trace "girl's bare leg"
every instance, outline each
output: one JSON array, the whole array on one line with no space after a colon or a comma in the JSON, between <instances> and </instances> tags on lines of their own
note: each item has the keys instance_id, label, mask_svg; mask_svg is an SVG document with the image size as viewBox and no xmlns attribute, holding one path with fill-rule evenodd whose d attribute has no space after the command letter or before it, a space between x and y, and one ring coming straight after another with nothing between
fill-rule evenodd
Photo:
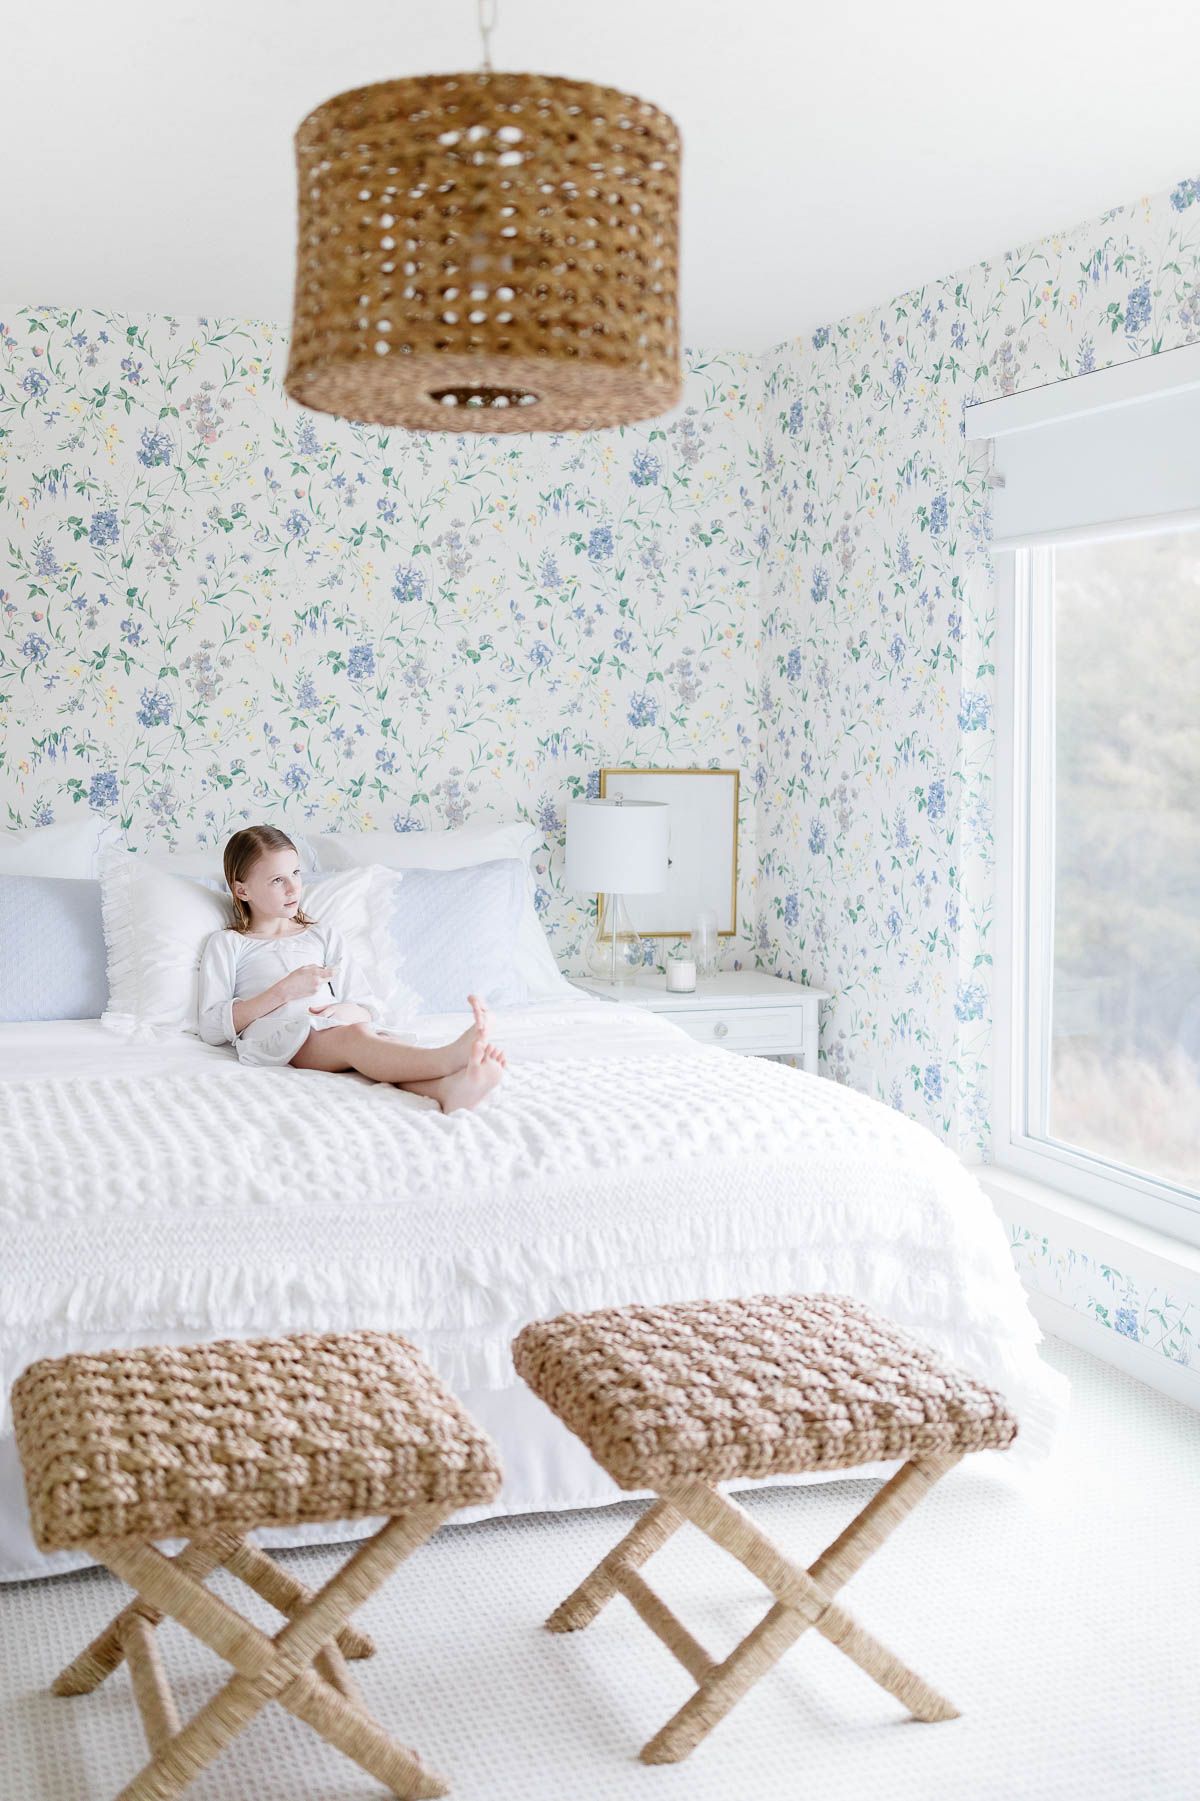
<instances>
[{"instance_id":1,"label":"girl's bare leg","mask_svg":"<svg viewBox=\"0 0 1200 1801\"><path fill-rule=\"evenodd\" d=\"M500 1082L506 1062L504 1054L497 1046L478 1040L466 1066L443 1078L402 1084L407 1090L436 1099L444 1112L475 1107Z\"/></svg>"},{"instance_id":2,"label":"girl's bare leg","mask_svg":"<svg viewBox=\"0 0 1200 1801\"><path fill-rule=\"evenodd\" d=\"M475 1105L499 1082L506 1061L502 1053L488 1042L488 1014L482 1004L470 996L476 1022L458 1039L439 1047L416 1047L379 1034L371 1025L357 1024L314 1030L291 1060L294 1066L333 1072L355 1070L376 1081L401 1086L435 1099L445 1112Z\"/></svg>"},{"instance_id":3,"label":"girl's bare leg","mask_svg":"<svg viewBox=\"0 0 1200 1801\"><path fill-rule=\"evenodd\" d=\"M356 1070L378 1082L403 1083L417 1079L431 1079L448 1075L460 1065L452 1046L422 1047L407 1045L379 1035L366 1025L353 1024L310 1031L308 1038L291 1060L294 1067L333 1071Z\"/></svg>"}]
</instances>

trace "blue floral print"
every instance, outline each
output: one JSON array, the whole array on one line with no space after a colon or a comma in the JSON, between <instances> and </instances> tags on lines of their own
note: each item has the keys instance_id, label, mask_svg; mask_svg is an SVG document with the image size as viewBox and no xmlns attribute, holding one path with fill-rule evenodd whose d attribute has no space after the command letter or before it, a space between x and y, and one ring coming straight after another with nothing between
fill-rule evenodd
<instances>
[{"instance_id":1,"label":"blue floral print","mask_svg":"<svg viewBox=\"0 0 1200 1801\"><path fill-rule=\"evenodd\" d=\"M142 430L139 450L137 452L137 461L147 468L160 467L171 463L172 441L165 432L148 427Z\"/></svg>"},{"instance_id":2,"label":"blue floral print","mask_svg":"<svg viewBox=\"0 0 1200 1801\"><path fill-rule=\"evenodd\" d=\"M392 591L393 598L400 603L418 602L423 599L425 591L425 578L412 564L396 568Z\"/></svg>"},{"instance_id":3,"label":"blue floral print","mask_svg":"<svg viewBox=\"0 0 1200 1801\"><path fill-rule=\"evenodd\" d=\"M1149 322L1151 311L1151 298L1149 284L1143 283L1130 290L1126 301L1124 322L1126 333L1133 337L1141 332Z\"/></svg>"},{"instance_id":4,"label":"blue floral print","mask_svg":"<svg viewBox=\"0 0 1200 1801\"><path fill-rule=\"evenodd\" d=\"M101 771L92 776L87 797L89 806L98 811L108 811L118 805L120 796L118 780L115 771Z\"/></svg>"},{"instance_id":5,"label":"blue floral print","mask_svg":"<svg viewBox=\"0 0 1200 1801\"><path fill-rule=\"evenodd\" d=\"M166 691L142 689L141 702L136 715L138 723L147 728L167 725L171 722L172 712L172 702Z\"/></svg>"},{"instance_id":6,"label":"blue floral print","mask_svg":"<svg viewBox=\"0 0 1200 1801\"><path fill-rule=\"evenodd\" d=\"M660 459L647 450L639 450L633 457L631 472L631 480L634 486L642 488L657 485L660 479L662 468Z\"/></svg>"}]
</instances>

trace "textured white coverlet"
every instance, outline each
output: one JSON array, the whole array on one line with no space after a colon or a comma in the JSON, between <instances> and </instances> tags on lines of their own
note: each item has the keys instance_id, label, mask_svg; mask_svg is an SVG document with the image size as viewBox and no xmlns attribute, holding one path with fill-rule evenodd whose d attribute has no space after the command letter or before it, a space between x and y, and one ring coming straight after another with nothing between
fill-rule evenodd
<instances>
[{"instance_id":1,"label":"textured white coverlet","mask_svg":"<svg viewBox=\"0 0 1200 1801\"><path fill-rule=\"evenodd\" d=\"M14 1040L0 1038L0 1388L33 1358L89 1346L363 1326L398 1329L413 1339L460 1392L508 1389L514 1382L508 1342L524 1321L570 1308L788 1290L830 1290L858 1295L1004 1391L1022 1418L1021 1454L1043 1449L1059 1402L1058 1383L1036 1356L1037 1334L995 1213L970 1173L922 1127L860 1095L777 1064L699 1047L659 1016L588 1002L514 1010L497 1023L512 1062L499 1097L477 1111L444 1116L429 1102L356 1077L238 1066L232 1057L172 1052L157 1069L142 1048L129 1066L113 1040L60 1076L54 1056L5 1057ZM439 1042L462 1021L425 1020L418 1035ZM508 1489L505 1509L556 1504L552 1496L523 1496Z\"/></svg>"}]
</instances>

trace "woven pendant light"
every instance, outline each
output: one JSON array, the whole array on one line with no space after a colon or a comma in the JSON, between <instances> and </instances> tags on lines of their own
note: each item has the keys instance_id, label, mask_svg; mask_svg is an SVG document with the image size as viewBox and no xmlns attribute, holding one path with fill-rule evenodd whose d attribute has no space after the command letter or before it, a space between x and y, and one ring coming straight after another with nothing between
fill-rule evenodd
<instances>
[{"instance_id":1,"label":"woven pendant light","mask_svg":"<svg viewBox=\"0 0 1200 1801\"><path fill-rule=\"evenodd\" d=\"M378 425L459 432L556 431L614 426L661 414L678 400L681 388L677 310L679 137L671 118L650 104L608 88L556 77L485 70L396 80L341 93L310 113L298 130L299 232L294 322L285 390L303 406Z\"/></svg>"}]
</instances>

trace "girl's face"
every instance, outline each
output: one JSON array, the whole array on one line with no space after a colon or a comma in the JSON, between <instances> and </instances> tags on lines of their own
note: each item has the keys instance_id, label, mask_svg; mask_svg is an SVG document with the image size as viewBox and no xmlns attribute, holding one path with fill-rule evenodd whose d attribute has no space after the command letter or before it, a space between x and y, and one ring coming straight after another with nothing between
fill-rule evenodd
<instances>
[{"instance_id":1,"label":"girl's face","mask_svg":"<svg viewBox=\"0 0 1200 1801\"><path fill-rule=\"evenodd\" d=\"M263 853L244 878L234 884L234 892L250 909L254 923L293 919L300 905L302 894L302 880L297 854L288 848Z\"/></svg>"}]
</instances>

